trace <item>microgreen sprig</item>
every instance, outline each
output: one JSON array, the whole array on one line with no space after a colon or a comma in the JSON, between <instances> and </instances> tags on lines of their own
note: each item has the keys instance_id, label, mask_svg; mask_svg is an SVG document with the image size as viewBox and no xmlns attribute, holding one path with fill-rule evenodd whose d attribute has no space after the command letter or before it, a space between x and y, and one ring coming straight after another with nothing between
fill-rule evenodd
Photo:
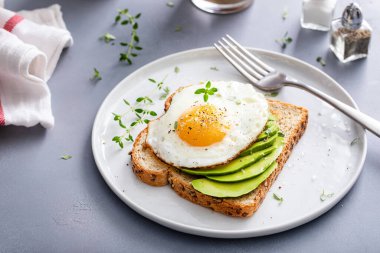
<instances>
[{"instance_id":1,"label":"microgreen sprig","mask_svg":"<svg viewBox=\"0 0 380 253\"><path fill-rule=\"evenodd\" d=\"M128 64L132 64L132 59L130 58L136 57L139 55L133 51L138 51L142 50L142 47L138 46L137 45L140 41L139 37L137 33L138 27L137 19L139 19L142 13L138 13L138 14L134 16L130 14L128 9L118 10L118 14L115 18L115 23L124 26L131 25L132 29L131 33L131 37L129 41L121 42L120 43L121 46L126 47L126 51L121 53L120 54L119 61L122 62L127 62Z\"/></svg>"},{"instance_id":2,"label":"microgreen sprig","mask_svg":"<svg viewBox=\"0 0 380 253\"><path fill-rule=\"evenodd\" d=\"M212 82L208 81L205 86L205 88L196 89L195 94L203 94L204 103L205 102L207 102L209 97L210 96L215 94L218 90L216 87L211 87L211 83Z\"/></svg>"},{"instance_id":3,"label":"microgreen sprig","mask_svg":"<svg viewBox=\"0 0 380 253\"><path fill-rule=\"evenodd\" d=\"M293 41L292 37L288 36L288 32L287 31L281 39L276 39L275 41L280 45L282 50L286 49L287 45L288 45Z\"/></svg>"},{"instance_id":4,"label":"microgreen sprig","mask_svg":"<svg viewBox=\"0 0 380 253\"><path fill-rule=\"evenodd\" d=\"M142 124L148 124L151 119L146 117L157 116L157 112L143 108L143 106L149 104L153 104L153 100L146 96L144 97L138 97L133 105L125 99L123 99L124 104L128 106L128 111L122 114L113 113L114 118L112 119L125 131L120 135L114 136L112 140L122 149L124 148L124 142L133 142L134 140L133 136L132 136L131 132L137 125ZM129 124L124 121L124 117L131 114L132 112L135 117L133 121Z\"/></svg>"}]
</instances>

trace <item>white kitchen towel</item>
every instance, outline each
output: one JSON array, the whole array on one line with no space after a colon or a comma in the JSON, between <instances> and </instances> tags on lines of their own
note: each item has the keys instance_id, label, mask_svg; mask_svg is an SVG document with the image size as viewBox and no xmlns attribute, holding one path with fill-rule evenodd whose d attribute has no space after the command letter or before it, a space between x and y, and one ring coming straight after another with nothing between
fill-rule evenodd
<instances>
[{"instance_id":1,"label":"white kitchen towel","mask_svg":"<svg viewBox=\"0 0 380 253\"><path fill-rule=\"evenodd\" d=\"M66 30L67 30L65 23L63 19L61 10L61 6L57 4L55 4L51 6L46 8L31 10L32 11L27 10L23 10L18 12L18 14L24 17L25 19L30 20L38 24L42 24L50 26L52 26Z\"/></svg>"},{"instance_id":2,"label":"white kitchen towel","mask_svg":"<svg viewBox=\"0 0 380 253\"><path fill-rule=\"evenodd\" d=\"M54 126L54 119L51 110L50 97L50 93L45 80L45 72L47 60L46 55L34 46L23 42L14 35L4 29L0 29L0 102L2 106L0 106L0 125L10 125L8 124L30 127L39 123L46 128Z\"/></svg>"},{"instance_id":3,"label":"white kitchen towel","mask_svg":"<svg viewBox=\"0 0 380 253\"><path fill-rule=\"evenodd\" d=\"M47 71L47 78L49 79L57 63L63 48L68 47L72 45L72 38L69 32L65 29L60 29L55 27L42 24L38 24L30 20L26 19L22 16L6 9L0 7L0 27L2 27L6 30L13 33L21 40L27 43L34 45L46 54L48 60Z\"/></svg>"},{"instance_id":4,"label":"white kitchen towel","mask_svg":"<svg viewBox=\"0 0 380 253\"><path fill-rule=\"evenodd\" d=\"M65 27L59 5L54 5L48 8L31 11L20 12L28 17L37 21L37 23L27 19L20 15L0 7L0 121L0 125L6 125L33 126L39 123L43 126L47 128L54 126L54 119L51 109L51 101L50 92L46 82L49 79L55 68L61 53L64 48L72 45L72 37Z\"/></svg>"}]
</instances>

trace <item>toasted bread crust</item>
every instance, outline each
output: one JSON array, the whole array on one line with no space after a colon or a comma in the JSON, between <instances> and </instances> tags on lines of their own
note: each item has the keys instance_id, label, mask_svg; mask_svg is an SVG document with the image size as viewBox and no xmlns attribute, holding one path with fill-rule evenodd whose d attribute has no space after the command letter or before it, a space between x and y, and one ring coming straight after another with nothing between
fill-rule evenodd
<instances>
[{"instance_id":1,"label":"toasted bread crust","mask_svg":"<svg viewBox=\"0 0 380 253\"><path fill-rule=\"evenodd\" d=\"M238 198L218 198L206 195L197 191L192 187L191 182L196 177L182 172L174 167L162 162L159 158L154 155L153 151L144 144L147 132L146 129L141 132L137 138L133 147L132 152L133 171L142 181L150 185L161 186L169 183L173 190L182 197L196 204L209 208L213 210L230 216L243 217L249 217L257 210L263 201L267 193L279 174L282 170L294 147L303 134L307 126L308 120L308 112L305 108L274 100L268 100L271 113L277 116L277 121L281 130L285 136L285 144L282 152L277 160L278 166L272 174L257 188L253 191ZM165 101L165 111L169 108L173 94ZM146 160L149 160L150 167L147 165ZM154 181L151 180L155 177Z\"/></svg>"},{"instance_id":2,"label":"toasted bread crust","mask_svg":"<svg viewBox=\"0 0 380 253\"><path fill-rule=\"evenodd\" d=\"M147 134L147 127L137 136L133 146L131 155L132 163L132 169L135 175L143 182L152 186L163 186L168 184L168 170L171 166L165 163L158 159L150 148L145 145L146 138Z\"/></svg>"}]
</instances>

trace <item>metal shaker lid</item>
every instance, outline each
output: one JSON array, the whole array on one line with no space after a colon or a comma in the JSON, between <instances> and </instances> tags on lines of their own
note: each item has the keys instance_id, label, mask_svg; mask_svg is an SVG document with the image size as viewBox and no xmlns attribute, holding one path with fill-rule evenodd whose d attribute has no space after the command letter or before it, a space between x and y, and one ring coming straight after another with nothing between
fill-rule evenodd
<instances>
[{"instance_id":1,"label":"metal shaker lid","mask_svg":"<svg viewBox=\"0 0 380 253\"><path fill-rule=\"evenodd\" d=\"M354 30L360 28L363 20L363 17L362 12L359 5L356 3L350 3L345 9L342 16L342 24L345 28Z\"/></svg>"}]
</instances>

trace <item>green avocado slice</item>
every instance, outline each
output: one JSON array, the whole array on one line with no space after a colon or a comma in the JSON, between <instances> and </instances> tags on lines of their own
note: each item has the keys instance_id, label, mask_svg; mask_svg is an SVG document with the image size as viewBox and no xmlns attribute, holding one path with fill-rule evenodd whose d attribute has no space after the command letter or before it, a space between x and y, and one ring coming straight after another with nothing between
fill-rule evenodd
<instances>
[{"instance_id":1,"label":"green avocado slice","mask_svg":"<svg viewBox=\"0 0 380 253\"><path fill-rule=\"evenodd\" d=\"M232 173L251 165L259 160L263 157L273 152L278 147L274 146L265 149L244 157L238 158L225 165L221 165L213 169L201 170L181 169L183 172L194 175L222 175Z\"/></svg>"},{"instance_id":2,"label":"green avocado slice","mask_svg":"<svg viewBox=\"0 0 380 253\"><path fill-rule=\"evenodd\" d=\"M277 158L281 152L282 150L282 144L283 138L279 137L278 137L274 146L277 146L277 149L268 155L264 157L257 162L249 166L231 174L216 176L205 176L209 179L220 182L235 182L245 180L256 176L264 172Z\"/></svg>"},{"instance_id":3,"label":"green avocado slice","mask_svg":"<svg viewBox=\"0 0 380 253\"><path fill-rule=\"evenodd\" d=\"M264 149L269 147L273 145L273 144L277 138L277 135L273 135L275 136L270 137L267 139L261 140L263 141L256 142L250 147L244 151L239 155L239 157L243 157L249 155L250 155L256 152Z\"/></svg>"},{"instance_id":4,"label":"green avocado slice","mask_svg":"<svg viewBox=\"0 0 380 253\"><path fill-rule=\"evenodd\" d=\"M268 126L264 131L260 133L257 139L257 141L260 141L269 137L271 137L277 134L279 130L279 126L273 121L269 122L268 121L267 126Z\"/></svg>"},{"instance_id":5,"label":"green avocado slice","mask_svg":"<svg viewBox=\"0 0 380 253\"><path fill-rule=\"evenodd\" d=\"M235 182L219 182L204 178L193 180L191 183L194 188L198 191L202 193L207 195L221 198L230 197L238 197L248 193L252 191L258 187L277 167L277 163L273 162L264 172L257 176L243 181Z\"/></svg>"}]
</instances>

